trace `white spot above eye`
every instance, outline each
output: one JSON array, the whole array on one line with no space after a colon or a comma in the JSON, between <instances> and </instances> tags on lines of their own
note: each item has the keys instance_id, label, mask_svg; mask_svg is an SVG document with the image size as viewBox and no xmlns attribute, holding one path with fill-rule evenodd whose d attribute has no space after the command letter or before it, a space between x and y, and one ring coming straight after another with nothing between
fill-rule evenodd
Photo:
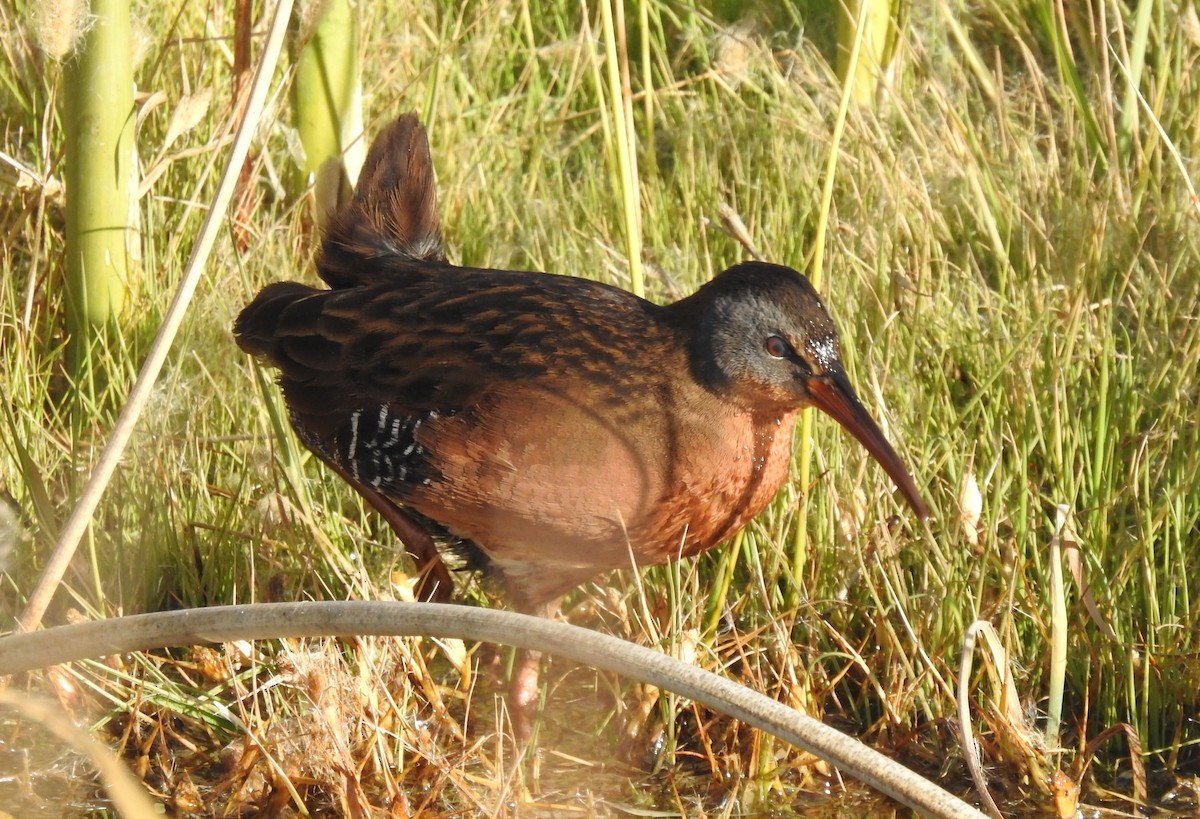
<instances>
[{"instance_id":1,"label":"white spot above eye","mask_svg":"<svg viewBox=\"0 0 1200 819\"><path fill-rule=\"evenodd\" d=\"M827 368L837 361L837 350L836 339L832 336L828 336L824 338L811 340L808 344L808 351L816 362L823 368Z\"/></svg>"}]
</instances>

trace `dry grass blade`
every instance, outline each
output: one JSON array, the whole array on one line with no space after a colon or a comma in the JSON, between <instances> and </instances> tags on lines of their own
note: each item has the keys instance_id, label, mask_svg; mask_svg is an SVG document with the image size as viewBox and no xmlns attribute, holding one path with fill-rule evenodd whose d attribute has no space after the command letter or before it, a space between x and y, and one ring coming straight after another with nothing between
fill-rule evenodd
<instances>
[{"instance_id":1,"label":"dry grass blade","mask_svg":"<svg viewBox=\"0 0 1200 819\"><path fill-rule=\"evenodd\" d=\"M1072 772L1074 781L1082 781L1085 773L1095 759L1098 749L1109 739L1115 735L1124 735L1128 746L1128 755L1133 783L1132 803L1139 808L1147 803L1148 789L1147 774L1142 747L1135 728L1129 724L1121 723L1107 728L1088 742L1080 754L1081 763L1075 765Z\"/></svg>"},{"instance_id":2,"label":"dry grass blade","mask_svg":"<svg viewBox=\"0 0 1200 819\"><path fill-rule=\"evenodd\" d=\"M988 788L978 744L974 737L970 709L970 677L977 636L982 634L993 659L988 667L989 675L1000 690L995 702L999 704L998 710L991 715L991 721L1008 735L1010 743L1015 739L1019 745L1029 747L1028 741L1007 655L993 627L987 621L975 621L967 630L963 643L958 678L958 721L966 762L978 794L988 814L995 819L1002 819L1002 815Z\"/></svg>"}]
</instances>

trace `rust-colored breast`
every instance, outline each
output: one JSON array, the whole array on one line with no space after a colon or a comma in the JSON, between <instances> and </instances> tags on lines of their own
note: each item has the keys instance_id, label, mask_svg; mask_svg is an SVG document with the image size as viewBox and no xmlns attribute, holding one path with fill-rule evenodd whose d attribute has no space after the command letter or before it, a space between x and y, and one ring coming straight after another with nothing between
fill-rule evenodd
<instances>
[{"instance_id":1,"label":"rust-colored breast","mask_svg":"<svg viewBox=\"0 0 1200 819\"><path fill-rule=\"evenodd\" d=\"M771 501L787 473L794 415L744 412L693 386L643 375L641 383L580 381L547 387L497 387L472 408L425 423L417 434L418 445L437 468L437 476L405 492L405 503L481 547L519 600L540 603L606 570L657 564L712 548L737 530Z\"/></svg>"}]
</instances>

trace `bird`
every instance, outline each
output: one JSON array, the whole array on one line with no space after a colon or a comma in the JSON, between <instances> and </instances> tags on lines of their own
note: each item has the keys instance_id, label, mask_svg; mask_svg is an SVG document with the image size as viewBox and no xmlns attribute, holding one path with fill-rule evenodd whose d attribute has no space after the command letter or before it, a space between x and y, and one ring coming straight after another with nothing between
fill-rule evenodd
<instances>
[{"instance_id":1,"label":"bird","mask_svg":"<svg viewBox=\"0 0 1200 819\"><path fill-rule=\"evenodd\" d=\"M660 564L705 552L733 536L770 503L788 476L798 412L816 406L850 432L880 464L920 520L930 512L903 462L855 393L842 362L840 337L821 297L803 273L762 260L734 264L682 299L661 306L610 284L571 275L454 266L446 258L427 132L414 112L394 119L373 141L353 196L328 221L315 265L326 288L291 282L271 282L239 313L233 335L242 350L276 368L294 432L305 445L381 514L412 556L419 570L418 596L428 600L450 600L455 582L446 561L495 577L517 611L552 617L566 592L611 570ZM538 696L539 654L526 651L511 673L510 704L517 733L527 737Z\"/></svg>"}]
</instances>

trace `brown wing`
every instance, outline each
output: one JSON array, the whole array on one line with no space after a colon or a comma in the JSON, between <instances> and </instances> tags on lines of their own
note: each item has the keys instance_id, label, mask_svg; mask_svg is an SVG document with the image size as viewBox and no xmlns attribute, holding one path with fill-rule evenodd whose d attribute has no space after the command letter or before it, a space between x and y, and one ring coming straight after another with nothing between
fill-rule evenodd
<instances>
[{"instance_id":1,"label":"brown wing","mask_svg":"<svg viewBox=\"0 0 1200 819\"><path fill-rule=\"evenodd\" d=\"M471 405L486 385L584 377L600 382L622 383L632 372L656 368L655 363L628 359L617 351L641 348L629 340L659 332L656 322L659 308L614 287L567 277L440 266L428 278L403 274L385 277L372 286L325 291L294 283L269 284L239 316L233 330L240 348L277 366L289 407L320 434L354 409L387 404L398 413L411 416L434 410L452 414Z\"/></svg>"}]
</instances>

